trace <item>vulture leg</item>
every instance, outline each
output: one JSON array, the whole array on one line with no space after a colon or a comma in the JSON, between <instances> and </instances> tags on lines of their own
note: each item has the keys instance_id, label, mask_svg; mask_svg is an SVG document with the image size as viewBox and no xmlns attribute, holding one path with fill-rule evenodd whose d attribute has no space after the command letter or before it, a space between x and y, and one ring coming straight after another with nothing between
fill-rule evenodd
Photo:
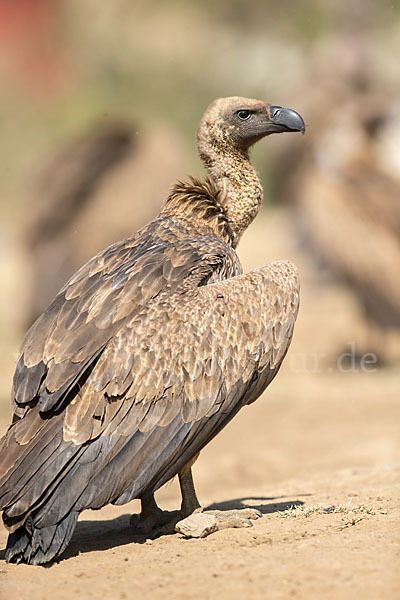
<instances>
[{"instance_id":1,"label":"vulture leg","mask_svg":"<svg viewBox=\"0 0 400 600\"><path fill-rule=\"evenodd\" d=\"M159 508L155 500L153 493L146 495L141 498L141 511L140 515L132 515L131 521L137 535L149 535L156 536L174 533L176 523L193 513L201 508L195 492L192 474L191 467L197 458L198 454L194 459L187 464L178 474L182 497L181 510L171 511L164 511Z\"/></svg>"},{"instance_id":2,"label":"vulture leg","mask_svg":"<svg viewBox=\"0 0 400 600\"><path fill-rule=\"evenodd\" d=\"M159 508L155 500L153 492L141 498L141 511L140 515L135 514L131 516L130 522L134 529L134 533L138 535L145 535L153 537L159 528L170 522L181 511L164 511Z\"/></svg>"},{"instance_id":3,"label":"vulture leg","mask_svg":"<svg viewBox=\"0 0 400 600\"><path fill-rule=\"evenodd\" d=\"M195 458L182 469L178 475L182 497L181 510L181 518L185 518L194 512L202 508L201 507L196 495L191 468L192 465L198 457L198 453Z\"/></svg>"},{"instance_id":4,"label":"vulture leg","mask_svg":"<svg viewBox=\"0 0 400 600\"><path fill-rule=\"evenodd\" d=\"M189 516L203 512L195 491L191 467L198 455L187 464L178 474L182 497L181 510L169 512L160 510L155 501L153 494L142 499L142 510L136 530L142 533L151 533L153 537L171 534L178 531L188 537L198 537L199 533L202 536L197 517L192 524ZM262 513L256 509L248 507L241 509L223 510L214 510L204 511L205 515L214 516L215 526L212 531L216 531L228 528L239 528L252 526L251 521L261 517ZM184 528L180 528L180 522L186 519ZM196 533L191 534L194 529Z\"/></svg>"},{"instance_id":5,"label":"vulture leg","mask_svg":"<svg viewBox=\"0 0 400 600\"><path fill-rule=\"evenodd\" d=\"M199 532L202 538L201 530L198 525L198 518L194 519L193 526L190 522L190 516L203 511L199 503L195 492L191 468L192 462L185 466L179 474L179 478L182 496L182 502L180 514L180 518L176 519L165 525L161 532L164 533L171 533L176 530L188 537L198 537ZM215 522L215 527L213 531L229 528L239 528L252 526L251 519L255 520L263 515L259 510L251 508L242 508L244 509L220 510L207 510L202 514L214 516ZM189 517L186 521L185 527L181 529L180 524L180 519L185 519ZM196 530L196 534L190 535L191 530Z\"/></svg>"}]
</instances>

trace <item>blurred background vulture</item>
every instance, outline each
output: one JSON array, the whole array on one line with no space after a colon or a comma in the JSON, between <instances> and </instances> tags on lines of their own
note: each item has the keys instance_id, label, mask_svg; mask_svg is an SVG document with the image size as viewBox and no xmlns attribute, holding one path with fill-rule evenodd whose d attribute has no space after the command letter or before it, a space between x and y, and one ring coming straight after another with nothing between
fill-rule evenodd
<instances>
[{"instance_id":1,"label":"blurred background vulture","mask_svg":"<svg viewBox=\"0 0 400 600\"><path fill-rule=\"evenodd\" d=\"M179 172L185 167L184 150L176 135L165 126L149 127L135 126L127 120L113 118L92 125L90 130L62 143L44 162L29 191L29 206L25 237L27 250L31 263L31 283L26 312L26 324L30 325L43 311L65 282L86 260L116 240L125 237L132 231L140 228L157 214L160 204L160 198ZM157 177L148 177L154 168L157 163ZM134 202L132 190L142 201Z\"/></svg>"},{"instance_id":2,"label":"blurred background vulture","mask_svg":"<svg viewBox=\"0 0 400 600\"><path fill-rule=\"evenodd\" d=\"M291 217L294 221L298 239L313 256L320 267L325 268L351 291L358 303L362 317L360 327L354 326L347 339L357 345L357 355L374 352L379 363L399 361L400 357L400 230L400 104L396 95L388 89L377 91L371 86L365 65L364 46L353 39L354 61L345 77L337 81L318 73L319 86L308 95L308 109L313 115L313 124L303 148L294 146L286 150L280 161L284 166L281 172L277 163L277 195L288 204Z\"/></svg>"},{"instance_id":3,"label":"blurred background vulture","mask_svg":"<svg viewBox=\"0 0 400 600\"><path fill-rule=\"evenodd\" d=\"M178 473L183 497L179 519L199 508L190 468L202 448L230 421L242 406L253 403L275 376L288 349L298 309L299 288L296 269L290 262L275 262L243 275L235 249L242 234L260 210L263 189L249 159L249 147L271 133L305 130L304 122L296 111L234 96L212 102L199 124L198 150L211 178L176 184L157 218L135 233L100 252L73 275L25 335L13 382L14 419L0 447L0 504L9 533L6 561L43 564L59 556L68 544L80 512L87 508L97 509L109 503L123 504L137 497L143 502L139 530L148 532L160 525L172 529L176 522L166 523L154 500L153 492ZM123 131L109 141L116 159L128 151L131 138ZM97 142L94 148L100 170L114 162ZM87 194L98 174L94 173L81 187ZM71 196L65 206L70 210L76 199ZM58 213L60 225L66 220Z\"/></svg>"}]
</instances>

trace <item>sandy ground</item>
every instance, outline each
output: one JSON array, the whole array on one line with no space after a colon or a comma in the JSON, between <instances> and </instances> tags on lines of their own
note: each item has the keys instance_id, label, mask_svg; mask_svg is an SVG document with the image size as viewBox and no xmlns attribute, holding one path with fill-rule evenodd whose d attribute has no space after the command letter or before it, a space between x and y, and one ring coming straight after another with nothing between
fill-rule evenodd
<instances>
[{"instance_id":1,"label":"sandy ground","mask_svg":"<svg viewBox=\"0 0 400 600\"><path fill-rule=\"evenodd\" d=\"M177 534L152 540L134 537L129 527L129 514L139 511L137 501L122 507L106 507L99 512L83 512L70 546L60 561L49 568L9 565L4 562L4 551L0 550L0 597L35 600L52 598L103 598L242 599L318 598L339 599L396 599L400 588L400 446L399 442L400 404L399 374L395 367L364 372L357 361L350 372L340 372L336 358L343 340L352 340L352 328L356 320L354 304L341 289L331 285L319 286L305 258L293 255L290 241L275 240L274 232L281 222L270 217L267 231L262 220L253 231L252 239L264 240L266 256L295 258L303 273L303 304L291 353L277 379L255 404L242 411L226 429L204 450L194 468L197 491L203 506L221 508L255 506L264 514L252 527L220 531L200 540L185 540ZM177 508L180 501L178 487L175 480L158 493L159 504L170 510ZM242 244L247 268L260 263L260 246ZM6 531L0 529L0 549L5 547ZM4 408L0 426L4 432L8 416ZM315 356L325 354L315 366Z\"/></svg>"}]
</instances>

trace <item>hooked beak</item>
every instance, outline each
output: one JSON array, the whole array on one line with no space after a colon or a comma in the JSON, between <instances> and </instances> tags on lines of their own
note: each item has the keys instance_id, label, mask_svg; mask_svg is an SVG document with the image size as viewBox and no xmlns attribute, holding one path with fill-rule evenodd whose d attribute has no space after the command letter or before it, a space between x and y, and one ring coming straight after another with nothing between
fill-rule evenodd
<instances>
[{"instance_id":1,"label":"hooked beak","mask_svg":"<svg viewBox=\"0 0 400 600\"><path fill-rule=\"evenodd\" d=\"M276 132L295 131L300 131L304 136L305 130L305 124L303 119L300 114L293 110L288 108L283 108L279 106L275 106L267 105L267 113L271 123L277 126Z\"/></svg>"}]
</instances>

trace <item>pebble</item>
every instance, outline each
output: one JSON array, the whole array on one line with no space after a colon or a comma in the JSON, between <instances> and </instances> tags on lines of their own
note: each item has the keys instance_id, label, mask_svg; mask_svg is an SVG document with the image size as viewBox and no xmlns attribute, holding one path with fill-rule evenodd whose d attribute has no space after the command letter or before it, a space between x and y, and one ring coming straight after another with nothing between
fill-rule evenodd
<instances>
[{"instance_id":1,"label":"pebble","mask_svg":"<svg viewBox=\"0 0 400 600\"><path fill-rule=\"evenodd\" d=\"M215 516L204 513L195 513L180 521L175 525L175 530L187 538L203 538L218 530L217 520Z\"/></svg>"}]
</instances>

